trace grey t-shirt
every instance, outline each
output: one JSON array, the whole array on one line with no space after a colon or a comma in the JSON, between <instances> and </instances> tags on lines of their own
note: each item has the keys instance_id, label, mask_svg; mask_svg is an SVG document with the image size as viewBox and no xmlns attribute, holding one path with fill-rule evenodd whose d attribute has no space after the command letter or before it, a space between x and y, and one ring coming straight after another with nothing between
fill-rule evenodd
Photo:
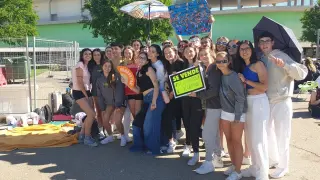
<instances>
[{"instance_id":1,"label":"grey t-shirt","mask_svg":"<svg viewBox=\"0 0 320 180\"><path fill-rule=\"evenodd\" d=\"M220 101L222 108L223 111L236 114L235 115L235 120L240 120L242 114L246 112L247 107L246 100L246 94L245 89L243 84L239 78L236 72L232 71L231 74L227 75L223 75L221 78L221 85L219 94L220 96Z\"/></svg>"}]
</instances>

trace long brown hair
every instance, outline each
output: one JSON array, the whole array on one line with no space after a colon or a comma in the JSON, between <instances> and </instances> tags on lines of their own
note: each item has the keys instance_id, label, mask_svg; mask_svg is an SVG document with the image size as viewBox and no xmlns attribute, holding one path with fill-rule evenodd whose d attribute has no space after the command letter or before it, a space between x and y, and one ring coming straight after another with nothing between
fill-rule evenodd
<instances>
[{"instance_id":1,"label":"long brown hair","mask_svg":"<svg viewBox=\"0 0 320 180\"><path fill-rule=\"evenodd\" d=\"M135 63L135 59L136 57L134 48L131 46L126 46L123 50L122 52L123 62L127 64L127 62L124 62L124 53L126 49L127 51L127 49L132 51L133 55L131 59L130 61L129 59L130 63Z\"/></svg>"},{"instance_id":2,"label":"long brown hair","mask_svg":"<svg viewBox=\"0 0 320 180\"><path fill-rule=\"evenodd\" d=\"M113 87L114 89L115 85L115 77L116 79L115 74L116 72L113 64L111 60L106 60L108 61L103 61L102 68L106 63L110 63L111 67L111 69L107 77L107 83Z\"/></svg>"}]
</instances>

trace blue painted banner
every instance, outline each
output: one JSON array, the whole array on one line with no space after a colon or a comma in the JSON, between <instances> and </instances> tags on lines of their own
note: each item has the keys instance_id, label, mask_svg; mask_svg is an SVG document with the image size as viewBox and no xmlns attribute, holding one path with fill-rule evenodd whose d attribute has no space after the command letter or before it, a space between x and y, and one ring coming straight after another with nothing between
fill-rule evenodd
<instances>
[{"instance_id":1,"label":"blue painted banner","mask_svg":"<svg viewBox=\"0 0 320 180\"><path fill-rule=\"evenodd\" d=\"M176 34L181 35L192 35L210 32L211 28L211 23L209 23L209 18L211 14L211 13L206 0L196 0L198 1L194 1L186 3L175 5L169 6L169 10L172 26L174 27Z\"/></svg>"}]
</instances>

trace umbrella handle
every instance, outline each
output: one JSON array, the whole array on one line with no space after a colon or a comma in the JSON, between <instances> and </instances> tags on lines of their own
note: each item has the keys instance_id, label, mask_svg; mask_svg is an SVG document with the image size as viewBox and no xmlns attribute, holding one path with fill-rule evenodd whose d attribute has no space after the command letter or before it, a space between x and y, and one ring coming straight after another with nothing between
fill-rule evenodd
<instances>
[{"instance_id":1,"label":"umbrella handle","mask_svg":"<svg viewBox=\"0 0 320 180\"><path fill-rule=\"evenodd\" d=\"M149 15L148 19L149 23L148 21L149 24L148 27L149 25L148 30L148 40L150 40L150 34L151 24L151 20L150 22L151 18L151 13L150 15L151 11L151 3L149 3L149 7L147 8L149 8L149 12L148 17Z\"/></svg>"}]
</instances>

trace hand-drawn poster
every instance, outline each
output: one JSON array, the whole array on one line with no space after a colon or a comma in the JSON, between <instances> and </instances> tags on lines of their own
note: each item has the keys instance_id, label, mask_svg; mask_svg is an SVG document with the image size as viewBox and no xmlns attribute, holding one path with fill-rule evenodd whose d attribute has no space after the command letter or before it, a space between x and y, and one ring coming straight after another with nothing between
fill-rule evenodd
<instances>
[{"instance_id":1,"label":"hand-drawn poster","mask_svg":"<svg viewBox=\"0 0 320 180\"><path fill-rule=\"evenodd\" d=\"M209 23L209 18L211 14L211 13L206 0L197 0L191 2L180 4L173 5L168 7L170 15L172 25L174 28L177 35L192 35L210 32L211 28L211 23Z\"/></svg>"}]
</instances>

